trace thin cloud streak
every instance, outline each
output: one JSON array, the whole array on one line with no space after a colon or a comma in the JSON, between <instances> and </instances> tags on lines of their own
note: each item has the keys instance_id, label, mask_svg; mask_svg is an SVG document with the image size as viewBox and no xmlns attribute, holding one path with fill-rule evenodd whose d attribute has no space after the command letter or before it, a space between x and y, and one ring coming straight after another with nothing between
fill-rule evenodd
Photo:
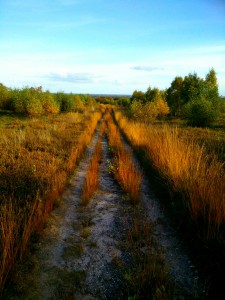
<instances>
[{"instance_id":1,"label":"thin cloud streak","mask_svg":"<svg viewBox=\"0 0 225 300\"><path fill-rule=\"evenodd\" d=\"M160 67L146 66L133 66L135 67L131 67L130 69L140 71L150 72L157 71L161 71L165 69Z\"/></svg>"},{"instance_id":2,"label":"thin cloud streak","mask_svg":"<svg viewBox=\"0 0 225 300\"><path fill-rule=\"evenodd\" d=\"M69 73L64 75L60 74L55 74L53 73L46 76L49 80L62 82L75 83L85 83L83 84L89 83L93 83L98 77L91 73Z\"/></svg>"}]
</instances>

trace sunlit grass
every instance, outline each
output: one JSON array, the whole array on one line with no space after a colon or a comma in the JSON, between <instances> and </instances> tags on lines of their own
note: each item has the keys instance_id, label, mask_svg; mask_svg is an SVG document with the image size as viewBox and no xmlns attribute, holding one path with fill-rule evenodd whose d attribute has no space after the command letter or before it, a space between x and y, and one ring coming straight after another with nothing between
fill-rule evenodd
<instances>
[{"instance_id":1,"label":"sunlit grass","mask_svg":"<svg viewBox=\"0 0 225 300\"><path fill-rule=\"evenodd\" d=\"M194 140L182 138L181 129L176 128L172 128L166 125L162 126L147 125L136 122L132 122L126 118L118 111L115 115L120 127L123 131L130 142L137 150L142 150L149 161L154 167L169 184L171 191L181 194L185 200L185 204L193 221L200 230L204 238L210 238L217 234L225 221L225 176L223 164L217 160L217 157L206 152L203 146L201 146Z\"/></svg>"},{"instance_id":2,"label":"sunlit grass","mask_svg":"<svg viewBox=\"0 0 225 300\"><path fill-rule=\"evenodd\" d=\"M110 114L106 115L107 129L107 135L110 149L113 154L114 158L113 163L114 167L113 168L113 173L115 178L119 183L124 191L128 194L131 202L135 204L139 202L140 198L140 190L141 186L142 176L140 172L137 168L132 160L131 153L127 150L125 148L120 136L120 133L113 120Z\"/></svg>"},{"instance_id":3,"label":"sunlit grass","mask_svg":"<svg viewBox=\"0 0 225 300\"><path fill-rule=\"evenodd\" d=\"M93 156L91 160L89 168L85 178L85 182L83 187L81 201L82 205L86 205L88 204L91 197L98 188L99 184L98 178L99 168L99 164L101 160L102 156L102 152L101 137L100 137L95 147Z\"/></svg>"},{"instance_id":4,"label":"sunlit grass","mask_svg":"<svg viewBox=\"0 0 225 300\"><path fill-rule=\"evenodd\" d=\"M216 129L218 130L207 128L201 128L183 127L181 131L180 129L180 134L182 134L182 137L186 139L188 143L191 140L201 146L204 146L205 150L209 155L213 153L218 157L219 161L224 162L225 162L225 131L220 129L221 130Z\"/></svg>"},{"instance_id":5,"label":"sunlit grass","mask_svg":"<svg viewBox=\"0 0 225 300\"><path fill-rule=\"evenodd\" d=\"M1 129L0 152L0 225L0 296L4 287L6 281L12 271L17 260L22 257L32 233L41 230L47 217L52 209L55 201L64 188L70 175L74 172L75 165L78 161L89 143L102 114L101 112L91 112L86 114L73 113L63 114L56 117L52 117L33 120L15 121Z\"/></svg>"}]
</instances>

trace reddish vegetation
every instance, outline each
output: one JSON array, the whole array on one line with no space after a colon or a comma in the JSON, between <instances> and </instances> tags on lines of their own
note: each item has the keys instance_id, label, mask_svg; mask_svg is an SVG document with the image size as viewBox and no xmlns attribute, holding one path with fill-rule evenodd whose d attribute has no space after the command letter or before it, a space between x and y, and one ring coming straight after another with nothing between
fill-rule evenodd
<instances>
[{"instance_id":1,"label":"reddish vegetation","mask_svg":"<svg viewBox=\"0 0 225 300\"><path fill-rule=\"evenodd\" d=\"M125 192L129 194L130 201L135 204L139 202L140 198L140 191L142 176L135 166L131 156L130 152L125 149L124 145L121 140L120 133L113 120L112 116L108 113L106 117L108 131L107 132L108 139L109 141L109 145L114 157L114 176L121 186Z\"/></svg>"}]
</instances>

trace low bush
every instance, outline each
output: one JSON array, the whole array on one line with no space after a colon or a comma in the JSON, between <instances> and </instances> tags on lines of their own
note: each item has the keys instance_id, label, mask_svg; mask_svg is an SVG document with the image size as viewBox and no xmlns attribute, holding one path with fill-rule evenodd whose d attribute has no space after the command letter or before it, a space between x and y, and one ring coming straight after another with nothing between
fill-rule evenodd
<instances>
[{"instance_id":1,"label":"low bush","mask_svg":"<svg viewBox=\"0 0 225 300\"><path fill-rule=\"evenodd\" d=\"M205 127L210 125L219 118L219 111L218 106L216 103L209 101L204 98L200 98L202 99L193 100L187 103L183 108L183 113L187 120L189 125L194 126Z\"/></svg>"}]
</instances>

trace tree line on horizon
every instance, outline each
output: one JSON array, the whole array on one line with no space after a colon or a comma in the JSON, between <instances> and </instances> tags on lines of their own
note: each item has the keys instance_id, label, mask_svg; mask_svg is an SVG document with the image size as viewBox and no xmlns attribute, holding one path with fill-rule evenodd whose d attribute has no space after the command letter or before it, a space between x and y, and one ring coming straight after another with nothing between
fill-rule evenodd
<instances>
[{"instance_id":1,"label":"tree line on horizon","mask_svg":"<svg viewBox=\"0 0 225 300\"><path fill-rule=\"evenodd\" d=\"M43 91L41 86L36 88L32 87L31 88L27 87L20 89L11 89L7 87L0 83L0 109L9 110L13 111L17 113L21 113L31 118L37 117L45 115L51 115L56 114L60 112L84 112L87 106L96 106L96 101L90 95L76 94L67 94L63 92L53 93L48 92L50 91Z\"/></svg>"},{"instance_id":2,"label":"tree line on horizon","mask_svg":"<svg viewBox=\"0 0 225 300\"><path fill-rule=\"evenodd\" d=\"M187 120L189 125L198 126L207 126L218 119L221 113L225 113L225 101L219 97L217 78L215 70L213 68L206 74L205 78L201 78L195 73L189 73L186 77L177 76L171 83L170 87L165 90L160 90L156 87L152 88L149 86L146 92L139 91L135 90L130 98L126 97L113 97L107 96L91 97L90 95L76 94L60 92L56 93L44 92L41 87L27 87L20 89L10 89L0 83L0 109L10 110L18 113L22 113L32 118L44 115L56 114L60 112L67 112L71 111L84 112L87 106L95 107L96 103L115 104L123 106L127 108L127 112L132 118L147 122L157 119L163 119L167 116L174 118L183 118Z\"/></svg>"}]
</instances>

